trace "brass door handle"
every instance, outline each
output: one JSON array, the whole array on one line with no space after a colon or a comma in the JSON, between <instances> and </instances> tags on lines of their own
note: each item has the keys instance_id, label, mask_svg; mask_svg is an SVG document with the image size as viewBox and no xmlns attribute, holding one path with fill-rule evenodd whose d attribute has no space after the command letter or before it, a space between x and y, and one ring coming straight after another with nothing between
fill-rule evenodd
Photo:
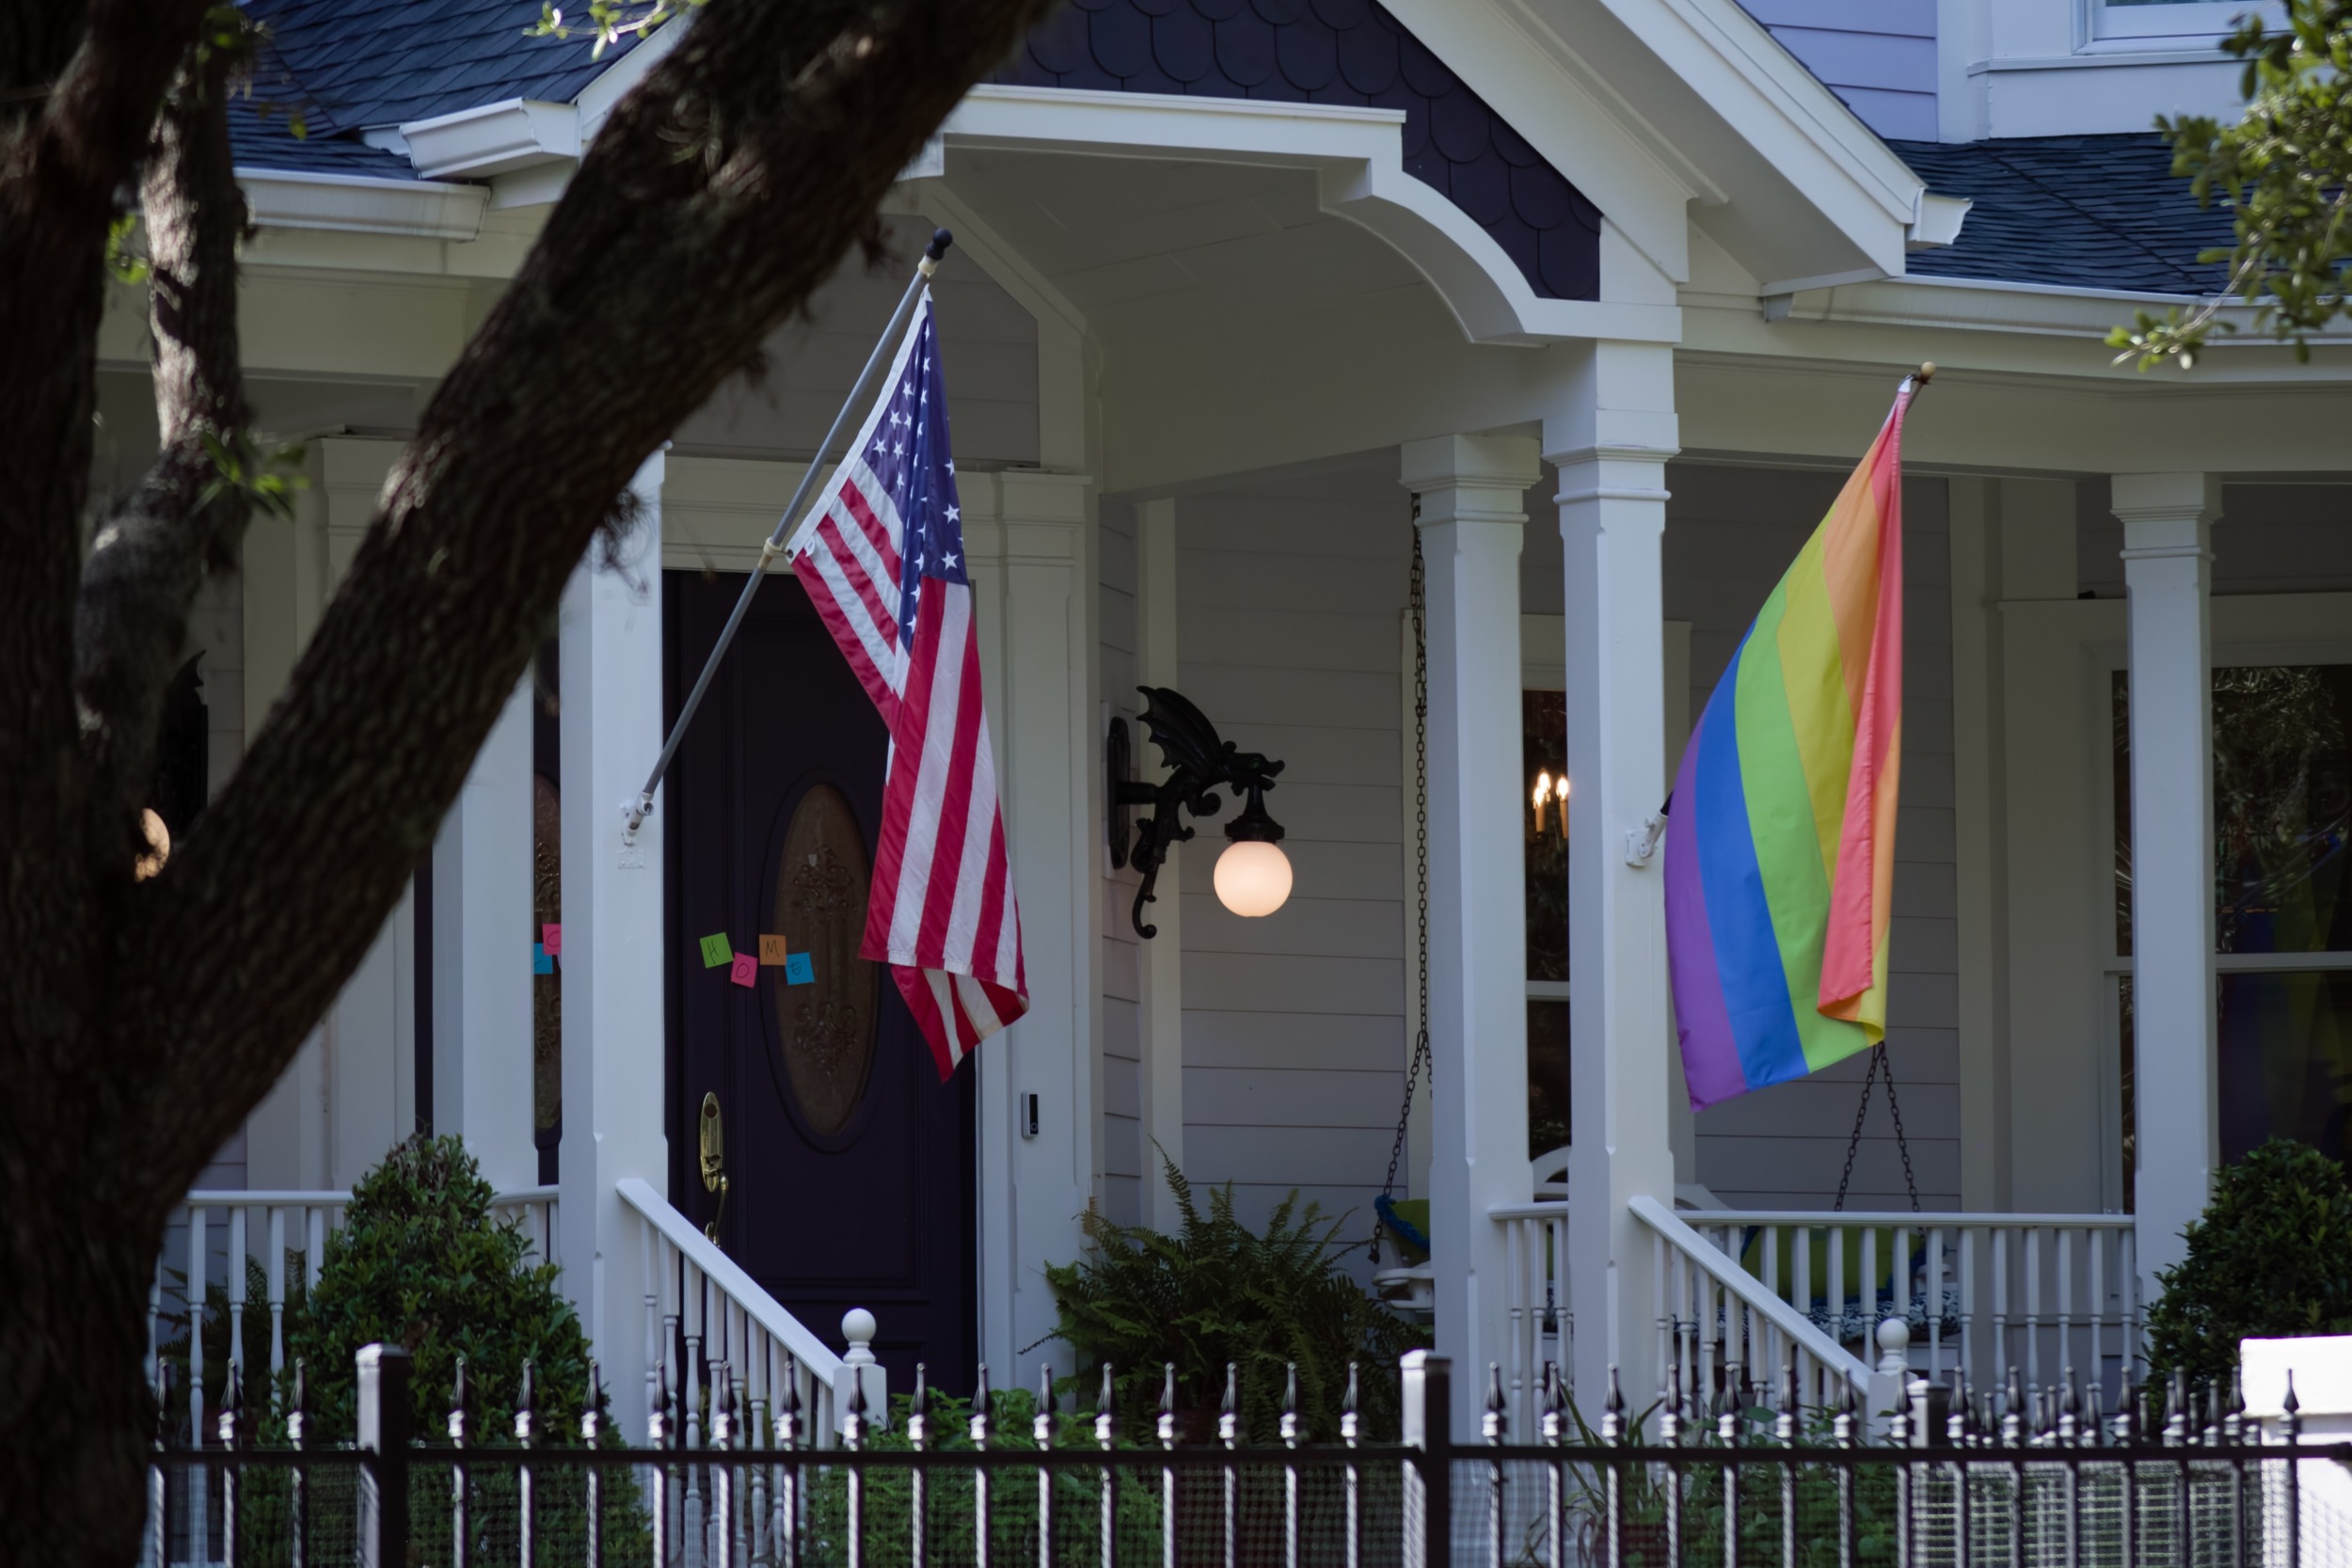
<instances>
[{"instance_id":1,"label":"brass door handle","mask_svg":"<svg viewBox=\"0 0 2352 1568\"><path fill-rule=\"evenodd\" d=\"M700 1109L698 1144L700 1174L706 1191L718 1195L719 1202L711 1219L704 1227L706 1236L715 1246L719 1242L719 1224L723 1215L729 1182L723 1169L723 1139L722 1111L714 1091L706 1094Z\"/></svg>"}]
</instances>

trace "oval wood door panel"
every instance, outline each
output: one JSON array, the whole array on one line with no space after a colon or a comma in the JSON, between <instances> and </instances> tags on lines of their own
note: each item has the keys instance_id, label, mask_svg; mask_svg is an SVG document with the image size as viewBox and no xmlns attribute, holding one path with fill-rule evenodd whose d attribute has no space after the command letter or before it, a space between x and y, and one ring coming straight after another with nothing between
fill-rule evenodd
<instances>
[{"instance_id":1,"label":"oval wood door panel","mask_svg":"<svg viewBox=\"0 0 2352 1568\"><path fill-rule=\"evenodd\" d=\"M878 967L857 957L866 917L870 868L860 826L846 798L831 784L818 784L803 795L787 828L774 895L774 929L785 935L790 953L809 955L814 983L791 986L784 967L767 970L786 1077L810 1132L830 1138L847 1127L864 1093L873 1062L878 1017Z\"/></svg>"}]
</instances>

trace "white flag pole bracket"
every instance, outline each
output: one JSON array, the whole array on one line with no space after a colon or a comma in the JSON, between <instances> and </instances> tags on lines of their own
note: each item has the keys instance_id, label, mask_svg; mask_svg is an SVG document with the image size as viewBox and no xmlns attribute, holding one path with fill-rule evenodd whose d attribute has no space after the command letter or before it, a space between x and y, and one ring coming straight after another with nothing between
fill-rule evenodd
<instances>
[{"instance_id":1,"label":"white flag pole bracket","mask_svg":"<svg viewBox=\"0 0 2352 1568\"><path fill-rule=\"evenodd\" d=\"M1640 828L1627 830L1625 835L1625 861L1628 865L1637 869L1645 867L1652 863L1666 826L1665 816L1661 814L1652 814L1645 818Z\"/></svg>"}]
</instances>

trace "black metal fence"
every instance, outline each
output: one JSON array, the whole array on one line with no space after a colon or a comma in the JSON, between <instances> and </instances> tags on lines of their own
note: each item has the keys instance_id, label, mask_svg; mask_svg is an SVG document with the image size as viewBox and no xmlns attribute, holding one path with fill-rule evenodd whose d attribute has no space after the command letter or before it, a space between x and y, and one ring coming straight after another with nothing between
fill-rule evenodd
<instances>
[{"instance_id":1,"label":"black metal fence","mask_svg":"<svg viewBox=\"0 0 2352 1568\"><path fill-rule=\"evenodd\" d=\"M2185 1568L2352 1568L2352 1532L2340 1502L2352 1448L2299 1444L2293 1409L2268 1443L2227 1394L2168 1390L2145 1421L2136 1400L2110 1420L2066 1389L2028 1399L2012 1379L1996 1402L1920 1384L1868 1444L1856 1410L1809 1411L1730 1373L1701 1409L1661 1403L1630 1418L1613 1389L1597 1433L1584 1427L1549 1377L1535 1441L1511 1444L1493 1371L1480 1434L1458 1443L1449 1428L1450 1378L1443 1359L1418 1353L1405 1360L1402 1442L1361 1443L1351 1402L1337 1446L1303 1444L1296 1411L1286 1408L1279 1447L1243 1446L1230 1398L1213 1444L1184 1446L1170 1402L1132 1433L1113 1408L1060 1415L1048 1384L1026 1430L1005 1430L983 1388L969 1420L945 1431L920 1382L886 1448L852 1391L838 1447L817 1447L798 1409L750 1409L723 1367L652 1419L645 1448L620 1447L591 1413L576 1434L541 1433L527 1396L510 1444L465 1443L472 1412L453 1412L451 1442L417 1441L403 1354L373 1346L361 1354L357 1443L305 1448L299 1409L277 1413L282 1444L256 1445L233 1389L210 1447L162 1438L151 1467L147 1562L281 1568L801 1568L875 1565L1358 1564L1681 1568L2164 1564Z\"/></svg>"}]
</instances>

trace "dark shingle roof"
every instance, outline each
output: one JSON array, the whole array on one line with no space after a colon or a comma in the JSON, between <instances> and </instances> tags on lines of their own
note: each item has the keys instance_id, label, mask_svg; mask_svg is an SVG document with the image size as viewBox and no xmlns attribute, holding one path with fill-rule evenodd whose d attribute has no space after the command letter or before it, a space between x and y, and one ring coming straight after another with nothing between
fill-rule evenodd
<instances>
[{"instance_id":1,"label":"dark shingle roof","mask_svg":"<svg viewBox=\"0 0 2352 1568\"><path fill-rule=\"evenodd\" d=\"M308 118L303 120L307 135L297 138L292 132L297 109L287 103L239 98L230 105L230 127L234 165L246 168L414 181L416 174L408 160L398 153L371 147L353 135L331 135Z\"/></svg>"},{"instance_id":2,"label":"dark shingle roof","mask_svg":"<svg viewBox=\"0 0 2352 1568\"><path fill-rule=\"evenodd\" d=\"M1910 253L1906 268L1912 276L2003 280L2140 292L2195 294L2215 293L2226 279L2226 266L2196 261L2201 251L2233 244L2232 213L2220 205L2201 209L2186 180L2172 175L2170 145L2158 135L2147 133L1996 139L1963 144L1897 141L1888 144L1936 195L1974 198L1957 245Z\"/></svg>"},{"instance_id":3,"label":"dark shingle roof","mask_svg":"<svg viewBox=\"0 0 2352 1568\"><path fill-rule=\"evenodd\" d=\"M231 132L238 166L412 180L415 170L402 155L369 147L359 139L362 130L383 128L516 98L569 103L636 41L625 39L596 59L591 35L539 39L524 36L540 16L539 0L245 0L247 11L268 29L249 98L232 106ZM298 116L308 134L297 139L290 127Z\"/></svg>"},{"instance_id":4,"label":"dark shingle roof","mask_svg":"<svg viewBox=\"0 0 2352 1568\"><path fill-rule=\"evenodd\" d=\"M313 135L390 126L514 98L567 103L626 53L632 40L626 40L594 59L592 36L581 30L564 39L525 37L541 14L539 0L248 0L247 9L271 29L271 55L309 103Z\"/></svg>"},{"instance_id":5,"label":"dark shingle roof","mask_svg":"<svg viewBox=\"0 0 2352 1568\"><path fill-rule=\"evenodd\" d=\"M1600 211L1376 0L1072 0L1030 31L1025 46L991 80L1012 85L1382 107L1404 111L1403 159L1406 170L1446 196L1502 245L1539 297L1597 299Z\"/></svg>"}]
</instances>

